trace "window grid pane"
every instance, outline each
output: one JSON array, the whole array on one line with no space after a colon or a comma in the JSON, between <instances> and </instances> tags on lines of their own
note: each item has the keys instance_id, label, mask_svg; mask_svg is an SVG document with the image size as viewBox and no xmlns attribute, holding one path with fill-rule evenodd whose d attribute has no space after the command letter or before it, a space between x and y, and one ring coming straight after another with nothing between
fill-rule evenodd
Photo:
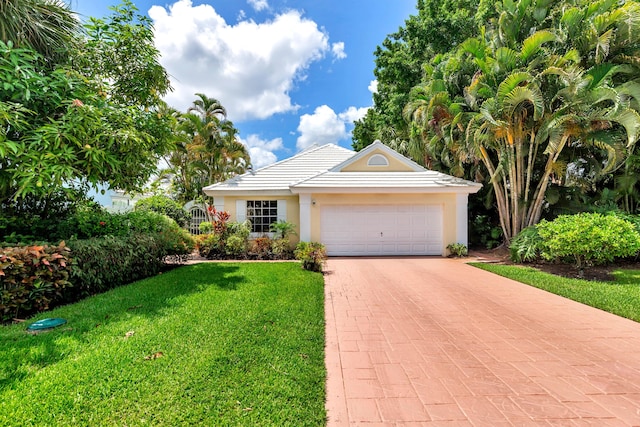
<instances>
[{"instance_id":1,"label":"window grid pane","mask_svg":"<svg viewBox=\"0 0 640 427\"><path fill-rule=\"evenodd\" d=\"M277 200L249 200L247 203L247 219L251 221L252 232L257 233L266 233L270 231L270 224L277 222Z\"/></svg>"}]
</instances>

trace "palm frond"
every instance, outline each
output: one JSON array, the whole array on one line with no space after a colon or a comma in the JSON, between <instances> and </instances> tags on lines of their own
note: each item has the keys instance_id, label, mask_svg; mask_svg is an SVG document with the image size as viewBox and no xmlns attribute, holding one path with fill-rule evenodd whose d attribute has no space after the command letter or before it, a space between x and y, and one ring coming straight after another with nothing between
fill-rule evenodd
<instances>
[{"instance_id":1,"label":"palm frond","mask_svg":"<svg viewBox=\"0 0 640 427\"><path fill-rule=\"evenodd\" d=\"M606 63L602 64L598 64L593 67L586 72L588 78L590 76L590 83L589 88L593 88L598 86L606 79L612 74L612 70L616 69L616 65L611 63Z\"/></svg>"},{"instance_id":2,"label":"palm frond","mask_svg":"<svg viewBox=\"0 0 640 427\"><path fill-rule=\"evenodd\" d=\"M544 153L549 154L556 153L561 147L561 143L567 138L576 133L575 132L576 125L580 120L580 118L574 114L568 114L555 117L550 121L546 123L548 140Z\"/></svg>"},{"instance_id":3,"label":"palm frond","mask_svg":"<svg viewBox=\"0 0 640 427\"><path fill-rule=\"evenodd\" d=\"M463 52L471 54L474 58L479 59L484 59L486 56L485 48L485 44L480 40L476 38L469 38L461 44L459 49Z\"/></svg>"},{"instance_id":4,"label":"palm frond","mask_svg":"<svg viewBox=\"0 0 640 427\"><path fill-rule=\"evenodd\" d=\"M586 100L595 106L603 102L611 102L617 105L620 101L620 96L618 92L614 89L607 87L599 87L589 92L588 96Z\"/></svg>"},{"instance_id":5,"label":"palm frond","mask_svg":"<svg viewBox=\"0 0 640 427\"><path fill-rule=\"evenodd\" d=\"M640 129L640 115L637 111L630 109L626 109L619 111L612 111L605 117L608 119L621 125L625 128L627 135L627 146L631 146L637 142Z\"/></svg>"},{"instance_id":6,"label":"palm frond","mask_svg":"<svg viewBox=\"0 0 640 427\"><path fill-rule=\"evenodd\" d=\"M627 153L624 138L614 132L597 131L588 135L586 142L591 145L606 152L607 154L607 160L599 174L602 175L608 174L620 166L625 160Z\"/></svg>"},{"instance_id":7,"label":"palm frond","mask_svg":"<svg viewBox=\"0 0 640 427\"><path fill-rule=\"evenodd\" d=\"M502 102L506 96L513 91L516 87L528 84L530 82L533 80L533 76L529 73L525 72L516 72L510 74L502 81L498 87L497 94L497 98L498 102Z\"/></svg>"},{"instance_id":8,"label":"palm frond","mask_svg":"<svg viewBox=\"0 0 640 427\"><path fill-rule=\"evenodd\" d=\"M501 47L496 50L495 54L495 58L500 67L504 71L509 72L516 68L519 58L519 56L517 52L507 47Z\"/></svg>"},{"instance_id":9,"label":"palm frond","mask_svg":"<svg viewBox=\"0 0 640 427\"><path fill-rule=\"evenodd\" d=\"M635 80L624 83L616 88L618 93L623 96L623 101L631 97L635 102L634 106L636 110L640 107L640 81Z\"/></svg>"},{"instance_id":10,"label":"palm frond","mask_svg":"<svg viewBox=\"0 0 640 427\"><path fill-rule=\"evenodd\" d=\"M60 0L39 1L29 0L1 0L0 5L0 39L4 42L12 41L16 45L22 46L28 45L47 58L56 62L67 57L72 40L78 35L81 28L80 21L67 3Z\"/></svg>"},{"instance_id":11,"label":"palm frond","mask_svg":"<svg viewBox=\"0 0 640 427\"><path fill-rule=\"evenodd\" d=\"M551 32L547 30L541 30L536 32L524 40L520 54L521 61L528 61L530 57L536 54L541 48L543 44L556 40L556 35Z\"/></svg>"},{"instance_id":12,"label":"palm frond","mask_svg":"<svg viewBox=\"0 0 640 427\"><path fill-rule=\"evenodd\" d=\"M584 16L582 10L576 7L570 7L565 10L562 16L560 21L568 33L570 37L579 31L578 29L582 21Z\"/></svg>"},{"instance_id":13,"label":"palm frond","mask_svg":"<svg viewBox=\"0 0 640 427\"><path fill-rule=\"evenodd\" d=\"M532 105L534 109L534 120L539 120L544 113L544 99L541 92L537 86L524 87L518 86L506 95L504 102L505 108L509 117L513 117L516 110L525 103Z\"/></svg>"},{"instance_id":14,"label":"palm frond","mask_svg":"<svg viewBox=\"0 0 640 427\"><path fill-rule=\"evenodd\" d=\"M602 34L598 36L596 46L595 58L597 63L601 63L601 62L608 57L612 40L614 33L613 29L609 29L609 30Z\"/></svg>"},{"instance_id":15,"label":"palm frond","mask_svg":"<svg viewBox=\"0 0 640 427\"><path fill-rule=\"evenodd\" d=\"M496 104L495 99L491 98L483 103L480 109L480 113L483 118L488 122L495 126L499 126L497 121L492 112L496 109Z\"/></svg>"}]
</instances>

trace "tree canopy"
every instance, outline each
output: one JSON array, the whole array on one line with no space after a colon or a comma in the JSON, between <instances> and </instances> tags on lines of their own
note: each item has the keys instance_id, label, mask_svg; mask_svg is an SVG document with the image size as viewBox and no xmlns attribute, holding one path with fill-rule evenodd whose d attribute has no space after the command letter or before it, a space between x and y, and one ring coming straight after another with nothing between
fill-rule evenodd
<instances>
[{"instance_id":1,"label":"tree canopy","mask_svg":"<svg viewBox=\"0 0 640 427\"><path fill-rule=\"evenodd\" d=\"M640 68L640 5L635 2L620 3L610 0L596 2L536 0L504 0L496 5L497 16L475 36L467 39L449 51L433 57L423 64L424 75L420 83L412 88L403 112L410 131L404 150L422 164L432 162L439 168L462 177L470 167L485 166L475 171L487 178L493 190L502 228L507 242L523 228L539 222L549 185L563 185L600 176L618 168L633 149L640 133Z\"/></svg>"},{"instance_id":2,"label":"tree canopy","mask_svg":"<svg viewBox=\"0 0 640 427\"><path fill-rule=\"evenodd\" d=\"M226 116L226 110L217 99L198 93L196 99L185 114L173 110L171 114L176 119L175 136L175 149L165 157L165 163L169 166L161 172L161 179L169 181L171 189L176 199L185 202L199 198L203 196L202 190L205 186L223 181L235 175L244 173L250 165L250 157L246 148L238 139L238 131Z\"/></svg>"},{"instance_id":3,"label":"tree canopy","mask_svg":"<svg viewBox=\"0 0 640 427\"><path fill-rule=\"evenodd\" d=\"M75 38L81 28L80 22L75 14L70 10L69 5L60 0L0 0L0 40L6 44L10 41L16 46L21 47L27 46L32 48L50 62L57 63L67 60L69 56L70 48L75 42Z\"/></svg>"},{"instance_id":4,"label":"tree canopy","mask_svg":"<svg viewBox=\"0 0 640 427\"><path fill-rule=\"evenodd\" d=\"M375 65L374 74L378 82L377 93L374 93L374 105L363 119L356 122L353 134L354 149L359 150L379 139L383 142L401 144L409 140L409 127L402 117L402 110L409 100L409 93L412 87L420 83L423 73L423 65L436 55L447 52L469 37L478 34L480 24L496 14L489 0L418 0L416 8L418 13L409 17L398 31L389 35L375 51Z\"/></svg>"},{"instance_id":5,"label":"tree canopy","mask_svg":"<svg viewBox=\"0 0 640 427\"><path fill-rule=\"evenodd\" d=\"M80 182L92 184L106 183L113 187L131 191L139 189L156 170L158 159L171 148L170 120L158 111L160 97L170 89L167 74L158 62L159 53L153 45L153 33L148 19L137 15L137 10L129 0L125 0L122 5L113 8L113 14L105 20L92 19L84 34L71 24L55 28L58 32L51 32L48 25L24 27L29 37L22 33L6 30L0 45L0 166L0 201L28 196L43 197L65 186ZM57 1L45 0L13 1L2 0L0 4L3 8L11 7L11 14L0 14L0 30L12 28L18 16L41 20L40 10L55 5L62 18L76 18ZM53 53L42 46L56 47ZM61 21L56 14L51 22Z\"/></svg>"}]
</instances>

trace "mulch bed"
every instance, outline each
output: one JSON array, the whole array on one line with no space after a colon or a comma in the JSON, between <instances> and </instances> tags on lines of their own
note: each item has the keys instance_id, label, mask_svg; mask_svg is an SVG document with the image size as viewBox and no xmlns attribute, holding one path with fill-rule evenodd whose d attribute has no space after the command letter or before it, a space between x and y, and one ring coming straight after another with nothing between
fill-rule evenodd
<instances>
[{"instance_id":1,"label":"mulch bed","mask_svg":"<svg viewBox=\"0 0 640 427\"><path fill-rule=\"evenodd\" d=\"M539 262L523 264L551 274L569 278L576 278L594 281L611 281L614 279L611 273L616 270L621 269L633 269L640 270L640 261L635 260L623 261L611 265L595 266L588 266L579 271L574 265L545 262ZM502 246L495 249L471 249L468 255L477 257L490 262L508 265L514 265L509 256L509 250Z\"/></svg>"}]
</instances>

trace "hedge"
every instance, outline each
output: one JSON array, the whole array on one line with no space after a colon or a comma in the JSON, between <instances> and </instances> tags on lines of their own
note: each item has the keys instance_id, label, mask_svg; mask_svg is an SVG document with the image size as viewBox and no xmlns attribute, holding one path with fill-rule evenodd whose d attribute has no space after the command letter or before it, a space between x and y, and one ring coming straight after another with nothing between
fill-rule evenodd
<instances>
[{"instance_id":1,"label":"hedge","mask_svg":"<svg viewBox=\"0 0 640 427\"><path fill-rule=\"evenodd\" d=\"M8 322L15 318L24 318L35 313L49 309L61 304L75 302L85 297L103 292L159 273L167 256L179 254L189 249L182 241L177 249L175 245L176 239L171 237L172 233L150 233L125 236L107 236L81 240L74 240L55 246L33 246L0 248L0 322Z\"/></svg>"}]
</instances>

